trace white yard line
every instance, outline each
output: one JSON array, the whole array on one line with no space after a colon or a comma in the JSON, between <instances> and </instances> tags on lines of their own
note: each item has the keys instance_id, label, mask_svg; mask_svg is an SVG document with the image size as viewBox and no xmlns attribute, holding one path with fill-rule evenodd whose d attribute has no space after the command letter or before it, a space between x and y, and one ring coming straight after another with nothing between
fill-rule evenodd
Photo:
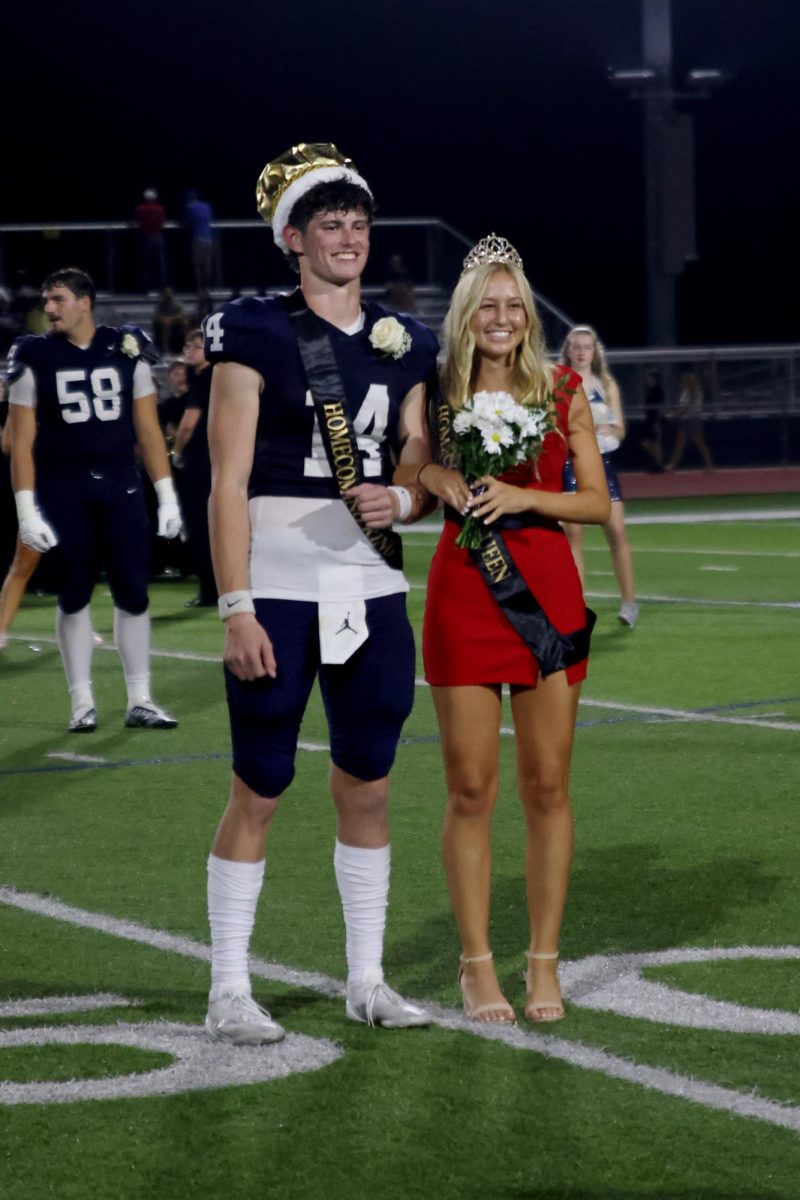
<instances>
[{"instance_id":1,"label":"white yard line","mask_svg":"<svg viewBox=\"0 0 800 1200\"><path fill-rule=\"evenodd\" d=\"M639 514L626 512L625 521L627 525L676 525L742 522L763 522L793 520L800 520L800 507L799 508L778 509L719 511L710 510L685 513L661 514ZM439 535L443 527L443 521L406 526L399 530L404 537L423 535L427 537Z\"/></svg>"},{"instance_id":2,"label":"white yard line","mask_svg":"<svg viewBox=\"0 0 800 1200\"><path fill-rule=\"evenodd\" d=\"M664 547L641 547L637 545L635 550L636 555L645 554L667 554L680 556L695 555L706 557L717 556L726 558L731 557L794 559L800 558L800 552L781 552L711 549L706 549L691 547L670 548ZM608 554L607 544L595 546L584 545L584 552Z\"/></svg>"},{"instance_id":3,"label":"white yard line","mask_svg":"<svg viewBox=\"0 0 800 1200\"><path fill-rule=\"evenodd\" d=\"M630 525L686 525L740 522L744 523L795 520L800 519L800 509L790 509L722 511L670 514L625 514L625 524Z\"/></svg>"},{"instance_id":4,"label":"white yard line","mask_svg":"<svg viewBox=\"0 0 800 1200\"><path fill-rule=\"evenodd\" d=\"M728 607L791 611L800 609L800 601L757 601L720 598L706 598L679 596L665 594L637 593L637 602L673 604L683 604L688 606L711 607ZM618 592L604 592L586 589L586 598L619 601Z\"/></svg>"},{"instance_id":5,"label":"white yard line","mask_svg":"<svg viewBox=\"0 0 800 1200\"><path fill-rule=\"evenodd\" d=\"M800 730L800 723L787 721L769 721L759 718L732 716L726 716L711 712L696 712L660 706L635 705L618 702L593 699L581 697L580 706L592 707L606 710L626 712L665 718L690 723L710 723L745 726L752 726L793 732Z\"/></svg>"},{"instance_id":6,"label":"white yard line","mask_svg":"<svg viewBox=\"0 0 800 1200\"><path fill-rule=\"evenodd\" d=\"M675 720L700 723L706 722L760 727L794 731L800 728L800 724L789 722L769 722L759 718L732 717L719 716L712 713L694 713L690 711L654 706L633 705L620 702L592 700L582 696L580 705L591 706L640 714L658 716ZM177 658L205 663L221 663L221 657L154 650L150 652L153 658ZM301 741L300 748L311 751L328 750L327 745ZM764 607L800 609L800 603L774 604L769 603ZM662 600L695 604L712 603L703 601L661 597ZM80 757L66 752L48 756L83 761ZM424 678L418 676L415 680L415 688L425 688L429 686ZM35 640L55 644L55 638L36 638ZM114 650L115 646L106 644L96 648L102 650ZM504 728L500 732L507 736L513 735L513 730ZM588 597L603 598L597 593L586 592ZM21 635L10 635L22 641L27 639ZM643 600L658 598L643 596ZM745 603L730 601L729 604Z\"/></svg>"},{"instance_id":7,"label":"white yard line","mask_svg":"<svg viewBox=\"0 0 800 1200\"><path fill-rule=\"evenodd\" d=\"M800 1132L800 1108L765 1099L753 1091L745 1092L616 1056L607 1051L539 1032L529 1032L519 1027L470 1021L462 1012L437 1005L425 1005L431 1014L433 1024L443 1029L501 1042L512 1048L530 1052L703 1106ZM139 924L74 907L52 898L0 886L0 903L45 917L149 946L162 951L206 962L210 961L210 946ZM341 998L345 992L343 983L326 975L302 971L257 959L250 959L251 973L260 978L314 991L330 998Z\"/></svg>"},{"instance_id":8,"label":"white yard line","mask_svg":"<svg viewBox=\"0 0 800 1200\"><path fill-rule=\"evenodd\" d=\"M63 752L49 752L44 756L51 759L65 760L70 762L89 763L103 764L107 762L107 758L65 751Z\"/></svg>"}]
</instances>

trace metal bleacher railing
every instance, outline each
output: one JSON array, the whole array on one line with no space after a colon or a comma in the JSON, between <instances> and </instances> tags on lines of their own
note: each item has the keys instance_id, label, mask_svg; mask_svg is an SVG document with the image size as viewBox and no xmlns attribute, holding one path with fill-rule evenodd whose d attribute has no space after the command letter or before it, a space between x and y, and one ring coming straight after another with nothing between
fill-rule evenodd
<instances>
[{"instance_id":1,"label":"metal bleacher railing","mask_svg":"<svg viewBox=\"0 0 800 1200\"><path fill-rule=\"evenodd\" d=\"M139 316L152 310L152 301L141 294L140 233L130 222L70 222L57 224L0 224L0 278L8 287L21 270L35 284L57 265L76 262L93 275L102 300L117 313ZM400 255L414 284L419 317L437 329L443 318L451 288L459 274L465 251L472 247L472 240L438 217L377 218L374 225L370 261L364 276L365 294L375 296L383 292L393 256ZM279 255L271 251L271 242L261 219L215 221L215 267L212 294L214 300L225 299L233 292L250 293L286 289L288 276ZM193 285L186 230L173 220L164 226L169 282L177 294L191 296ZM539 295L538 300L548 332L554 343L570 325L570 318L548 299Z\"/></svg>"},{"instance_id":2,"label":"metal bleacher railing","mask_svg":"<svg viewBox=\"0 0 800 1200\"><path fill-rule=\"evenodd\" d=\"M644 376L649 367L659 368L668 413L675 405L681 372L690 366L699 375L705 394L705 415L736 457L776 458L785 463L800 459L800 344L779 345L698 346L660 349L609 349L609 361L620 384L628 418L635 422L643 417ZM130 222L0 224L0 278L9 289L22 271L34 287L54 266L75 262L91 272L99 287L98 308L104 320L133 321L149 328L155 301L141 291L140 233ZM379 218L375 222L370 260L364 278L365 294L379 299L384 293L393 256L400 255L414 285L417 315L438 331L470 238L438 217ZM216 257L212 302L219 303L234 293L257 293L286 290L289 280L279 255L273 252L262 220L215 221ZM165 235L170 284L190 310L194 299L187 233L178 222L166 222ZM556 351L573 321L546 297L536 294L549 346Z\"/></svg>"}]
</instances>

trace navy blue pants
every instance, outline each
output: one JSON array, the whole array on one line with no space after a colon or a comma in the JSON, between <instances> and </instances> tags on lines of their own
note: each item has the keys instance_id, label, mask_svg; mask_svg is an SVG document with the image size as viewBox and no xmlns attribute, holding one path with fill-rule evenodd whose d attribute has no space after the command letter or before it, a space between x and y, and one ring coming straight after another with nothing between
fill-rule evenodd
<instances>
[{"instance_id":1,"label":"navy blue pants","mask_svg":"<svg viewBox=\"0 0 800 1200\"><path fill-rule=\"evenodd\" d=\"M332 763L360 780L370 781L386 777L393 763L402 727L413 706L415 663L413 634L406 613L404 592L367 601L366 614L370 637L344 665L320 664L317 603L268 599L255 600L257 618L271 638L277 664L277 677L241 682L226 668L225 673L233 749L233 771L258 795L275 798L287 789L294 776L298 734L314 681L318 677L328 722Z\"/></svg>"},{"instance_id":2,"label":"navy blue pants","mask_svg":"<svg viewBox=\"0 0 800 1200\"><path fill-rule=\"evenodd\" d=\"M146 611L148 604L147 588L149 571L149 527L141 478L135 464L93 468L60 475L43 472L37 480L37 497L42 513L59 538L59 544L49 553L54 556L59 605L63 612L71 615L89 604L99 569L104 568L116 607L135 615Z\"/></svg>"}]
</instances>

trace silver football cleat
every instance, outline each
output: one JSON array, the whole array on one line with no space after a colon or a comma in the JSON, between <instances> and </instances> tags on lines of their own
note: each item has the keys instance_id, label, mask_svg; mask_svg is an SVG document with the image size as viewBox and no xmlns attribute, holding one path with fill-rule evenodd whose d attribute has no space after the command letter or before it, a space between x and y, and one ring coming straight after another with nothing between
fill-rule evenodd
<instances>
[{"instance_id":1,"label":"silver football cleat","mask_svg":"<svg viewBox=\"0 0 800 1200\"><path fill-rule=\"evenodd\" d=\"M178 722L164 710L152 702L136 705L127 709L125 719L125 726L131 728L166 729L177 727Z\"/></svg>"},{"instance_id":2,"label":"silver football cleat","mask_svg":"<svg viewBox=\"0 0 800 1200\"><path fill-rule=\"evenodd\" d=\"M211 1040L219 1042L227 1042L233 1045L257 1045L281 1041L285 1036L285 1031L281 1025L274 1021L268 1011L263 1008L247 993L223 992L217 1000L210 1002L205 1022L205 1030Z\"/></svg>"},{"instance_id":3,"label":"silver football cleat","mask_svg":"<svg viewBox=\"0 0 800 1200\"><path fill-rule=\"evenodd\" d=\"M68 727L68 732L81 733L86 733L95 731L97 726L97 709L92 705L91 707L78 709L71 716Z\"/></svg>"},{"instance_id":4,"label":"silver football cleat","mask_svg":"<svg viewBox=\"0 0 800 1200\"><path fill-rule=\"evenodd\" d=\"M372 1027L399 1028L422 1027L431 1024L431 1017L422 1009L406 1001L385 983L379 973L367 970L360 985L347 985L346 1015L348 1019L367 1024Z\"/></svg>"}]
</instances>

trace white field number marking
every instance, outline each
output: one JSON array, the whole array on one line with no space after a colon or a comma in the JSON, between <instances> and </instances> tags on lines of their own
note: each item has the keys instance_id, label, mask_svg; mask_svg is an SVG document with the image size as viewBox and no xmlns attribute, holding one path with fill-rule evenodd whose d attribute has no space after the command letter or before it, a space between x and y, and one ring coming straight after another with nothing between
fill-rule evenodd
<instances>
[{"instance_id":1,"label":"white field number marking","mask_svg":"<svg viewBox=\"0 0 800 1200\"><path fill-rule=\"evenodd\" d=\"M178 1061L171 1066L137 1075L69 1083L0 1084L0 1103L54 1103L115 1095L146 1096L257 1082L299 1070L313 1070L335 1060L339 1052L330 1042L288 1035L285 1041L266 1048L229 1047L207 1041L200 1027L163 1023L150 1025L121 1023L113 1026L78 1026L0 1031L0 1049L13 1045L37 1045L78 1041L125 1045L166 1052ZM800 960L800 946L681 949L651 953L591 957L561 966L565 996L572 1004L665 1023L674 1026L776 1034L800 1034L800 1018L794 1013L757 1009L713 1000L641 979L641 967L736 959ZM619 1057L595 1047L520 1028L469 1021L462 1012L426 1003L434 1025L505 1044L708 1107L800 1132L800 1107L774 1102L752 1091L744 1092ZM210 960L210 948L201 942L71 906L51 898L0 886L0 903L202 961ZM251 958L252 976L311 989L326 996L341 998L344 988L339 980ZM84 999L88 1008L97 1005L97 998L64 997L72 1012ZM24 1014L2 1006L0 1017ZM118 1005L123 998L104 996L107 1006ZM51 1003L31 999L14 1005ZM270 1062L277 1068L264 1076ZM67 1094L75 1086L80 1094Z\"/></svg>"}]
</instances>

